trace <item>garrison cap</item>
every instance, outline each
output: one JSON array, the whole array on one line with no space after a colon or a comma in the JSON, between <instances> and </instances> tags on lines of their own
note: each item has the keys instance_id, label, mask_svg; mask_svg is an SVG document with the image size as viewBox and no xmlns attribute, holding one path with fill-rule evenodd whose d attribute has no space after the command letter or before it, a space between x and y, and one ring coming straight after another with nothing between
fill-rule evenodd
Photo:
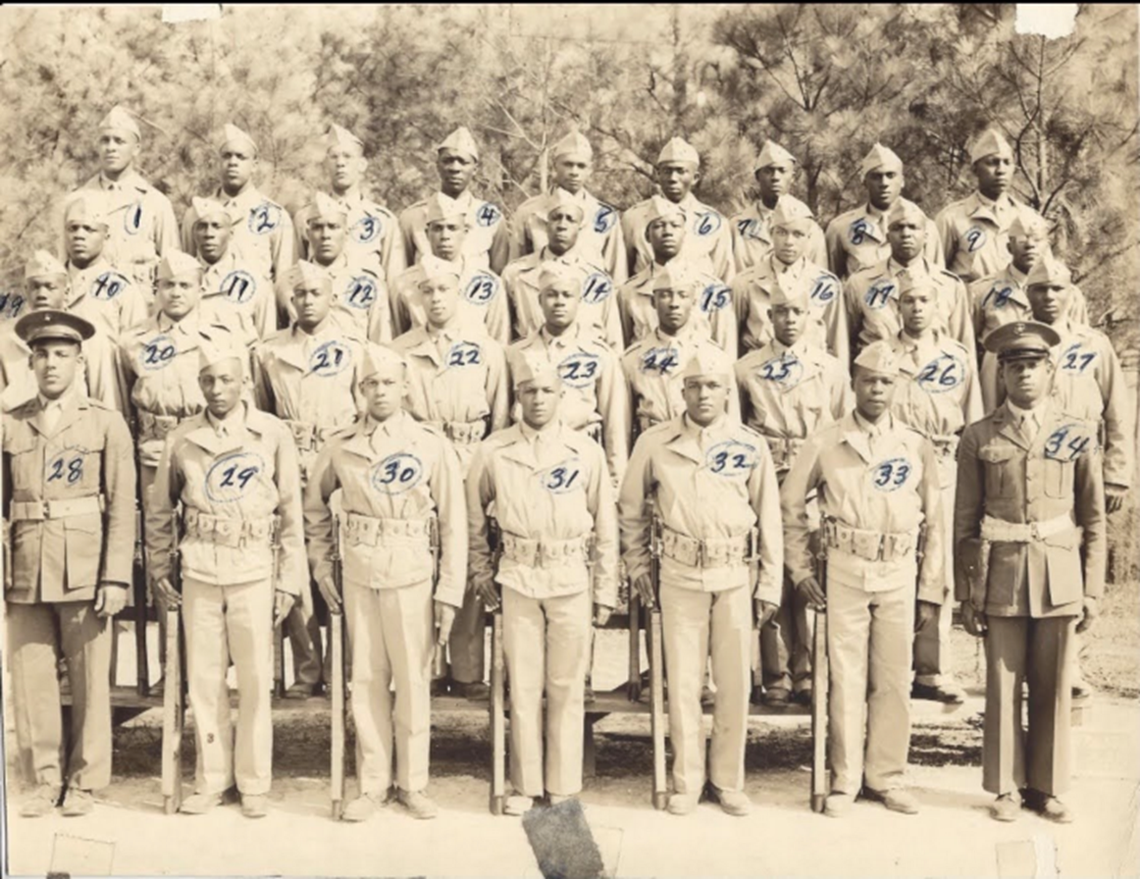
<instances>
[{"instance_id":1,"label":"garrison cap","mask_svg":"<svg viewBox=\"0 0 1140 879\"><path fill-rule=\"evenodd\" d=\"M327 151L337 147L349 150L358 150L362 155L364 150L363 141L354 134L341 126L334 123L329 125L323 137L323 143Z\"/></svg>"},{"instance_id":2,"label":"garrison cap","mask_svg":"<svg viewBox=\"0 0 1140 879\"><path fill-rule=\"evenodd\" d=\"M228 147L232 147L236 149L249 152L253 155L257 155L257 146L249 134L230 123L224 123L222 135L219 147L219 151L223 150Z\"/></svg>"},{"instance_id":3,"label":"garrison cap","mask_svg":"<svg viewBox=\"0 0 1140 879\"><path fill-rule=\"evenodd\" d=\"M561 260L549 260L541 264L539 271L539 285L540 291L544 291L559 283L567 283L574 287L580 287L584 279L584 274L581 269L576 266Z\"/></svg>"},{"instance_id":4,"label":"garrison cap","mask_svg":"<svg viewBox=\"0 0 1140 879\"><path fill-rule=\"evenodd\" d=\"M332 276L324 267L309 261L301 260L291 267L286 277L291 290L311 287L317 285L328 286L331 290Z\"/></svg>"},{"instance_id":5,"label":"garrison cap","mask_svg":"<svg viewBox=\"0 0 1140 879\"><path fill-rule=\"evenodd\" d=\"M689 163L695 166L700 166L700 158L697 150L681 137L673 137L664 145L657 158L655 164L674 163Z\"/></svg>"},{"instance_id":6,"label":"garrison cap","mask_svg":"<svg viewBox=\"0 0 1140 879\"><path fill-rule=\"evenodd\" d=\"M517 352L513 352L510 357L509 364L513 387L517 390L527 383L547 381L556 386L560 385L562 380L557 368L554 364L544 358L536 356L530 356Z\"/></svg>"},{"instance_id":7,"label":"garrison cap","mask_svg":"<svg viewBox=\"0 0 1140 879\"><path fill-rule=\"evenodd\" d=\"M248 348L244 347L233 338L230 332L221 338L217 339L202 340L199 345L198 374L213 366L227 360L237 360L244 375L249 356Z\"/></svg>"},{"instance_id":8,"label":"garrison cap","mask_svg":"<svg viewBox=\"0 0 1140 879\"><path fill-rule=\"evenodd\" d=\"M985 337L983 344L986 350L997 354L998 360L1002 362L1044 358L1050 356L1050 349L1061 342L1061 336L1049 325L1034 321L1015 321L997 327Z\"/></svg>"},{"instance_id":9,"label":"garrison cap","mask_svg":"<svg viewBox=\"0 0 1140 879\"><path fill-rule=\"evenodd\" d=\"M584 219L585 209L582 201L559 187L548 196L545 206L545 215L548 219L557 209L562 208L573 210L580 220Z\"/></svg>"},{"instance_id":10,"label":"garrison cap","mask_svg":"<svg viewBox=\"0 0 1140 879\"><path fill-rule=\"evenodd\" d=\"M891 207L887 213L886 221L888 229L898 224L909 222L921 229L925 228L928 218L921 208L913 202L900 198Z\"/></svg>"},{"instance_id":11,"label":"garrison cap","mask_svg":"<svg viewBox=\"0 0 1140 879\"><path fill-rule=\"evenodd\" d=\"M388 371L399 371L402 375L406 373L407 363L404 357L394 350L386 346L370 342L366 344L359 377L361 382L376 374Z\"/></svg>"},{"instance_id":12,"label":"garrison cap","mask_svg":"<svg viewBox=\"0 0 1140 879\"><path fill-rule=\"evenodd\" d=\"M101 121L98 128L99 131L115 130L131 134L139 141L141 141L141 132L134 117L120 105L115 105Z\"/></svg>"},{"instance_id":13,"label":"garrison cap","mask_svg":"<svg viewBox=\"0 0 1140 879\"><path fill-rule=\"evenodd\" d=\"M470 131L465 126L460 126L448 135L446 139L437 146L437 152L446 149L467 154L477 161L479 158L478 147Z\"/></svg>"},{"instance_id":14,"label":"garrison cap","mask_svg":"<svg viewBox=\"0 0 1140 879\"><path fill-rule=\"evenodd\" d=\"M1071 283L1071 274L1068 268L1060 261L1050 255L1038 261L1029 272L1025 282L1027 288L1038 286L1049 286L1068 287Z\"/></svg>"},{"instance_id":15,"label":"garrison cap","mask_svg":"<svg viewBox=\"0 0 1140 879\"><path fill-rule=\"evenodd\" d=\"M860 175L863 176L879 168L888 171L903 172L903 164L899 156L890 149L877 141L863 159L860 166Z\"/></svg>"},{"instance_id":16,"label":"garrison cap","mask_svg":"<svg viewBox=\"0 0 1140 879\"><path fill-rule=\"evenodd\" d=\"M789 167L797 164L797 159L786 149L769 139L765 141L754 163L754 172L768 166Z\"/></svg>"},{"instance_id":17,"label":"garrison cap","mask_svg":"<svg viewBox=\"0 0 1140 879\"><path fill-rule=\"evenodd\" d=\"M58 276L68 277L68 271L59 259L49 252L44 250L35 250L25 266L24 280L30 280L34 278Z\"/></svg>"},{"instance_id":18,"label":"garrison cap","mask_svg":"<svg viewBox=\"0 0 1140 879\"><path fill-rule=\"evenodd\" d=\"M460 277L460 271L456 264L450 261L442 259L433 255L426 254L421 258L420 265L422 273L418 286L422 287L427 282L447 278L451 278L457 283Z\"/></svg>"},{"instance_id":19,"label":"garrison cap","mask_svg":"<svg viewBox=\"0 0 1140 879\"><path fill-rule=\"evenodd\" d=\"M18 337L30 346L38 342L47 341L67 341L81 344L85 340L92 338L96 331L95 326L77 314L55 309L44 309L27 313L16 322L15 331Z\"/></svg>"},{"instance_id":20,"label":"garrison cap","mask_svg":"<svg viewBox=\"0 0 1140 879\"><path fill-rule=\"evenodd\" d=\"M199 197L196 196L192 198L192 207L196 216L195 223L217 214L221 214L226 221L232 224L233 218L229 210L219 201L215 199Z\"/></svg>"},{"instance_id":21,"label":"garrison cap","mask_svg":"<svg viewBox=\"0 0 1140 879\"><path fill-rule=\"evenodd\" d=\"M923 271L914 271L906 270L899 273L897 277L898 293L900 297L905 293L916 290L936 291L933 275Z\"/></svg>"},{"instance_id":22,"label":"garrison cap","mask_svg":"<svg viewBox=\"0 0 1140 879\"><path fill-rule=\"evenodd\" d=\"M555 144L552 151L552 158L556 159L564 157L570 157L580 159L587 162L592 161L593 151L590 142L576 129L568 134Z\"/></svg>"},{"instance_id":23,"label":"garrison cap","mask_svg":"<svg viewBox=\"0 0 1140 879\"><path fill-rule=\"evenodd\" d=\"M1025 239L1031 237L1048 237L1049 231L1048 224L1043 217L1034 211L1026 210L1021 210L1011 224L1009 228L1008 233L1011 238Z\"/></svg>"},{"instance_id":24,"label":"garrison cap","mask_svg":"<svg viewBox=\"0 0 1140 879\"><path fill-rule=\"evenodd\" d=\"M458 200L452 198L441 192L435 192L427 200L425 223L429 225L435 222L439 222L458 217L466 220L466 210Z\"/></svg>"},{"instance_id":25,"label":"garrison cap","mask_svg":"<svg viewBox=\"0 0 1140 879\"><path fill-rule=\"evenodd\" d=\"M785 226L798 221L811 220L813 215L810 209L806 204L799 200L785 195L780 197L770 219L770 226L774 228L780 226Z\"/></svg>"},{"instance_id":26,"label":"garrison cap","mask_svg":"<svg viewBox=\"0 0 1140 879\"><path fill-rule=\"evenodd\" d=\"M996 155L1013 160L1013 151L1011 146L997 130L990 128L981 134L970 147L969 156L972 164L990 155Z\"/></svg>"},{"instance_id":27,"label":"garrison cap","mask_svg":"<svg viewBox=\"0 0 1140 879\"><path fill-rule=\"evenodd\" d=\"M770 294L769 303L771 307L784 306L796 307L805 310L809 307L809 283L807 278L792 272L786 271L775 275L776 284Z\"/></svg>"},{"instance_id":28,"label":"garrison cap","mask_svg":"<svg viewBox=\"0 0 1140 879\"><path fill-rule=\"evenodd\" d=\"M110 207L105 194L99 190L82 189L75 192L66 202L64 214L65 222L69 220L83 220L104 225L108 223L107 216Z\"/></svg>"},{"instance_id":29,"label":"garrison cap","mask_svg":"<svg viewBox=\"0 0 1140 879\"><path fill-rule=\"evenodd\" d=\"M650 225L657 220L672 217L676 217L684 222L687 217L685 209L681 206L660 195L654 195L649 199L645 218L647 232Z\"/></svg>"},{"instance_id":30,"label":"garrison cap","mask_svg":"<svg viewBox=\"0 0 1140 879\"><path fill-rule=\"evenodd\" d=\"M853 365L871 371L891 376L898 376L900 368L899 359L888 341L878 340L867 345L855 359Z\"/></svg>"},{"instance_id":31,"label":"garrison cap","mask_svg":"<svg viewBox=\"0 0 1140 879\"><path fill-rule=\"evenodd\" d=\"M732 372L731 363L722 351L701 345L694 353L686 363L680 374L682 382L690 378L715 375L730 376Z\"/></svg>"},{"instance_id":32,"label":"garrison cap","mask_svg":"<svg viewBox=\"0 0 1140 879\"><path fill-rule=\"evenodd\" d=\"M655 268L651 280L653 291L668 289L674 290L692 287L696 281L696 275L688 264L673 259L667 263Z\"/></svg>"},{"instance_id":33,"label":"garrison cap","mask_svg":"<svg viewBox=\"0 0 1140 879\"><path fill-rule=\"evenodd\" d=\"M171 251L163 257L158 266L157 279L160 281L173 279L193 272L200 276L203 270L202 266L195 257L181 251Z\"/></svg>"},{"instance_id":34,"label":"garrison cap","mask_svg":"<svg viewBox=\"0 0 1140 879\"><path fill-rule=\"evenodd\" d=\"M322 191L318 191L314 194L311 204L313 209L308 219L310 223L317 218L330 219L340 217L347 221L347 209L342 203L332 198Z\"/></svg>"}]
</instances>

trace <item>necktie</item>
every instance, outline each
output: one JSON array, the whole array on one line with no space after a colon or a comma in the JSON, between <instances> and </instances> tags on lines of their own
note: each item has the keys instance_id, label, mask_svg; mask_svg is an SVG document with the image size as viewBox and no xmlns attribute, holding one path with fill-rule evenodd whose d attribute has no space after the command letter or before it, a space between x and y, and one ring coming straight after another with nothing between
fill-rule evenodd
<instances>
[{"instance_id":1,"label":"necktie","mask_svg":"<svg viewBox=\"0 0 1140 879\"><path fill-rule=\"evenodd\" d=\"M43 423L48 433L52 432L59 421L61 413L61 406L58 400L48 401L43 410Z\"/></svg>"}]
</instances>

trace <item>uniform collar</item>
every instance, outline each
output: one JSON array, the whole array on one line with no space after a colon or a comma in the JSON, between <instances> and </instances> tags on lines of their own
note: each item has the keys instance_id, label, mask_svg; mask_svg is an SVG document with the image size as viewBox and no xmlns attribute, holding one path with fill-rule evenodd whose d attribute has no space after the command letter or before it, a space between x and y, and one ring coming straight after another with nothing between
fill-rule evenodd
<instances>
[{"instance_id":1,"label":"uniform collar","mask_svg":"<svg viewBox=\"0 0 1140 879\"><path fill-rule=\"evenodd\" d=\"M200 333L201 325L200 310L197 306L180 320L176 322L164 312L159 311L154 318L157 330L166 333L176 333L189 337L197 337Z\"/></svg>"},{"instance_id":2,"label":"uniform collar","mask_svg":"<svg viewBox=\"0 0 1140 879\"><path fill-rule=\"evenodd\" d=\"M150 190L150 184L132 167L122 174L117 181L112 181L104 175L102 171L95 177L97 186L104 191L113 191L128 190L132 188L142 191Z\"/></svg>"},{"instance_id":3,"label":"uniform collar","mask_svg":"<svg viewBox=\"0 0 1140 879\"><path fill-rule=\"evenodd\" d=\"M921 254L907 265L903 265L896 260L893 255L889 257L886 262L886 273L893 276L903 272L907 272L914 276L919 276L924 277L932 275L931 267L926 258Z\"/></svg>"},{"instance_id":4,"label":"uniform collar","mask_svg":"<svg viewBox=\"0 0 1140 879\"><path fill-rule=\"evenodd\" d=\"M578 345L580 334L580 324L576 321L560 335L556 336L549 331L544 323L538 330L536 335L546 347L574 347Z\"/></svg>"},{"instance_id":5,"label":"uniform collar","mask_svg":"<svg viewBox=\"0 0 1140 879\"><path fill-rule=\"evenodd\" d=\"M208 424L215 432L221 435L223 431L228 436L238 435L244 430L246 418L245 405L242 401L221 419L207 409L203 410Z\"/></svg>"},{"instance_id":6,"label":"uniform collar","mask_svg":"<svg viewBox=\"0 0 1140 879\"><path fill-rule=\"evenodd\" d=\"M89 401L85 395L77 393L74 382L56 401L50 401L43 397L37 390L36 397L37 409L30 422L41 435L48 437L57 435L76 420L80 412L90 407ZM46 423L46 409L54 403L59 404L59 414L49 430Z\"/></svg>"},{"instance_id":7,"label":"uniform collar","mask_svg":"<svg viewBox=\"0 0 1140 879\"><path fill-rule=\"evenodd\" d=\"M228 195L220 185L215 192L215 199L227 208L235 207L243 211L256 206L266 200L251 180L240 192L232 196ZM240 218L234 218L236 224Z\"/></svg>"}]
</instances>

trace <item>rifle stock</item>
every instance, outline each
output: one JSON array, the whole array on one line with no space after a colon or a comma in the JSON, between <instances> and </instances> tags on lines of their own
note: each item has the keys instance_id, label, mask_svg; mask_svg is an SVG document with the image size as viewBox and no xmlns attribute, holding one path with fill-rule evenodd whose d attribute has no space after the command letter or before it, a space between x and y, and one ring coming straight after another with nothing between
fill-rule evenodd
<instances>
[{"instance_id":1,"label":"rifle stock","mask_svg":"<svg viewBox=\"0 0 1140 879\"><path fill-rule=\"evenodd\" d=\"M136 686L138 695L142 698L149 696L149 659L147 649L147 633L148 617L144 541L144 521L139 501L136 497L136 538L133 565L132 586L133 590L136 662Z\"/></svg>"},{"instance_id":2,"label":"rifle stock","mask_svg":"<svg viewBox=\"0 0 1140 879\"><path fill-rule=\"evenodd\" d=\"M660 602L660 565L662 530L662 523L654 505L651 521L650 570L654 593L654 601L649 613L649 636L651 703L651 730L653 742L654 773L653 786L653 806L659 810L666 808L668 799L666 775L665 733L666 729L664 679L663 639Z\"/></svg>"},{"instance_id":3,"label":"rifle stock","mask_svg":"<svg viewBox=\"0 0 1140 879\"><path fill-rule=\"evenodd\" d=\"M492 642L490 719L492 743L492 782L490 796L490 810L493 815L503 814L506 795L506 730L505 707L505 660L504 656L502 607L501 602L492 614ZM497 572L501 551L501 535L497 522L491 518L488 523L489 537L493 552L492 570Z\"/></svg>"},{"instance_id":4,"label":"rifle stock","mask_svg":"<svg viewBox=\"0 0 1140 879\"><path fill-rule=\"evenodd\" d=\"M284 653L284 637L285 619L273 627L273 657L274 667L273 694L278 698L283 698L285 691ZM276 603L276 591L278 587L280 572L280 516L274 516L271 528L272 571L271 588L274 592L271 605L275 610Z\"/></svg>"},{"instance_id":5,"label":"rifle stock","mask_svg":"<svg viewBox=\"0 0 1140 879\"><path fill-rule=\"evenodd\" d=\"M163 695L163 735L162 742L161 783L165 814L173 814L179 810L182 800L182 747L184 727L184 697L181 616L179 608L168 608L165 612L166 629L165 636L166 657L165 684ZM181 587L178 514L173 515L173 543L170 553L170 581L175 591L181 594Z\"/></svg>"},{"instance_id":6,"label":"rifle stock","mask_svg":"<svg viewBox=\"0 0 1140 879\"><path fill-rule=\"evenodd\" d=\"M331 709L331 802L333 820L338 820L342 817L345 788L345 734L346 721L344 635L343 612L329 612L329 631L331 676L330 687ZM340 547L339 522L334 515L333 526L333 579L335 588L343 603L343 582Z\"/></svg>"},{"instance_id":7,"label":"rifle stock","mask_svg":"<svg viewBox=\"0 0 1140 879\"><path fill-rule=\"evenodd\" d=\"M811 782L811 809L816 812L822 812L829 792L830 782L827 764L828 725L829 663L827 643L827 615L825 610L816 612L812 643L812 680L811 724L813 743ZM827 584L827 545L823 526L819 533L819 547L816 557L816 578L825 596Z\"/></svg>"}]
</instances>

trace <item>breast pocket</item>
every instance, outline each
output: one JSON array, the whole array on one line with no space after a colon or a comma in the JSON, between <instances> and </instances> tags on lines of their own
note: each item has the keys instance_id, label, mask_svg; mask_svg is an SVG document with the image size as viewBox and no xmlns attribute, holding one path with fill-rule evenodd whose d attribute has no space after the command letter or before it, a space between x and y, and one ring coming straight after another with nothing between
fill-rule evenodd
<instances>
[{"instance_id":1,"label":"breast pocket","mask_svg":"<svg viewBox=\"0 0 1140 879\"><path fill-rule=\"evenodd\" d=\"M1054 498L1064 498L1073 496L1074 462L1066 462L1050 458L1046 458L1043 462L1045 470L1045 489L1047 496Z\"/></svg>"},{"instance_id":2,"label":"breast pocket","mask_svg":"<svg viewBox=\"0 0 1140 879\"><path fill-rule=\"evenodd\" d=\"M1011 497L1014 491L1016 463L1015 459L1016 449L1011 446L998 445L984 447L979 450L978 457L984 464L985 472L986 497Z\"/></svg>"}]
</instances>

